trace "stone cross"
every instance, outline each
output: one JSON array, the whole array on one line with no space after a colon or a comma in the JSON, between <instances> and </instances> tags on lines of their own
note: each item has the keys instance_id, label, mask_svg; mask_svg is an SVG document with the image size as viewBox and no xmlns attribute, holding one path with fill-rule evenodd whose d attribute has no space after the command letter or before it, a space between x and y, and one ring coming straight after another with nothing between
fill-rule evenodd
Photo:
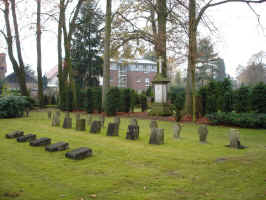
<instances>
[{"instance_id":1,"label":"stone cross","mask_svg":"<svg viewBox=\"0 0 266 200\"><path fill-rule=\"evenodd\" d=\"M162 60L161 56L159 56L159 73L162 73L162 66L163 58Z\"/></svg>"}]
</instances>

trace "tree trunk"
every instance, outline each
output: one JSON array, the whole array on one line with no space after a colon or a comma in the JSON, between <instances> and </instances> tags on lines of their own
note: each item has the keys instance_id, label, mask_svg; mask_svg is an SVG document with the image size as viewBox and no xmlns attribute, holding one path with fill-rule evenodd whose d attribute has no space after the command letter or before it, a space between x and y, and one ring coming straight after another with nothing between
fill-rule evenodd
<instances>
[{"instance_id":1,"label":"tree trunk","mask_svg":"<svg viewBox=\"0 0 266 200\"><path fill-rule=\"evenodd\" d=\"M43 107L43 91L42 74L42 62L41 45L41 23L40 19L41 9L41 0L37 0L37 34L36 40L37 46L37 64L38 82L38 95L40 107Z\"/></svg>"},{"instance_id":2,"label":"tree trunk","mask_svg":"<svg viewBox=\"0 0 266 200\"><path fill-rule=\"evenodd\" d=\"M19 65L15 58L13 52L13 42L12 37L10 24L9 17L9 5L8 0L4 0L5 7L4 14L5 21L7 34L6 39L7 44L8 48L8 54L12 64L14 72L15 72L17 79L18 80L21 93L24 96L29 96L29 94L26 85L25 76L24 65L21 53L20 43L19 36L17 21L16 16L15 5L15 1L11 1L11 4L13 16L13 22L15 29L16 40L17 52L19 59Z\"/></svg>"},{"instance_id":3,"label":"tree trunk","mask_svg":"<svg viewBox=\"0 0 266 200\"><path fill-rule=\"evenodd\" d=\"M104 49L104 63L103 78L102 97L102 108L104 108L105 97L108 89L109 89L110 85L110 46L111 28L111 10L112 0L107 0L106 9L105 26L105 30Z\"/></svg>"}]
</instances>

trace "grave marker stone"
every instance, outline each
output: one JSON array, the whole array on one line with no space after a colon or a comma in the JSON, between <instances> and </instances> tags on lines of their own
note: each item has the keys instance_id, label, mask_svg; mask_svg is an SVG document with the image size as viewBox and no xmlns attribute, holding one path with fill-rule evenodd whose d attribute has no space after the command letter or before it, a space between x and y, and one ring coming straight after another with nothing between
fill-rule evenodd
<instances>
[{"instance_id":1,"label":"grave marker stone","mask_svg":"<svg viewBox=\"0 0 266 200\"><path fill-rule=\"evenodd\" d=\"M50 144L51 143L51 139L46 137L42 137L44 138L35 139L37 140L30 141L30 145L33 146L45 146Z\"/></svg>"},{"instance_id":2,"label":"grave marker stone","mask_svg":"<svg viewBox=\"0 0 266 200\"><path fill-rule=\"evenodd\" d=\"M45 150L50 152L61 151L66 150L69 146L69 144L65 142L56 142L58 143L51 144L45 147Z\"/></svg>"},{"instance_id":3,"label":"grave marker stone","mask_svg":"<svg viewBox=\"0 0 266 200\"><path fill-rule=\"evenodd\" d=\"M152 130L151 128L150 141L149 139L149 144L158 144L156 145L164 144L164 129L158 128L153 128Z\"/></svg>"},{"instance_id":4,"label":"grave marker stone","mask_svg":"<svg viewBox=\"0 0 266 200\"><path fill-rule=\"evenodd\" d=\"M139 126L130 125L129 124L128 129L126 136L126 139L135 140L137 140L139 137Z\"/></svg>"},{"instance_id":5,"label":"grave marker stone","mask_svg":"<svg viewBox=\"0 0 266 200\"><path fill-rule=\"evenodd\" d=\"M58 114L53 114L52 123L52 125L53 127L60 126L60 118Z\"/></svg>"},{"instance_id":6,"label":"grave marker stone","mask_svg":"<svg viewBox=\"0 0 266 200\"><path fill-rule=\"evenodd\" d=\"M208 130L206 125L201 125L198 129L198 131L199 139L201 143L206 143L207 141Z\"/></svg>"},{"instance_id":7,"label":"grave marker stone","mask_svg":"<svg viewBox=\"0 0 266 200\"><path fill-rule=\"evenodd\" d=\"M25 110L26 117L29 117L30 108L26 107Z\"/></svg>"},{"instance_id":8,"label":"grave marker stone","mask_svg":"<svg viewBox=\"0 0 266 200\"><path fill-rule=\"evenodd\" d=\"M173 133L174 131L173 137L176 139L180 139L180 135L182 128L182 126L178 123L174 125L173 128Z\"/></svg>"},{"instance_id":9,"label":"grave marker stone","mask_svg":"<svg viewBox=\"0 0 266 200\"><path fill-rule=\"evenodd\" d=\"M85 131L86 127L86 120L84 119L80 119L76 121L76 130L79 131Z\"/></svg>"},{"instance_id":10,"label":"grave marker stone","mask_svg":"<svg viewBox=\"0 0 266 200\"><path fill-rule=\"evenodd\" d=\"M71 129L72 127L72 118L68 117L65 117L63 124L63 128L67 129Z\"/></svg>"},{"instance_id":11,"label":"grave marker stone","mask_svg":"<svg viewBox=\"0 0 266 200\"><path fill-rule=\"evenodd\" d=\"M107 136L118 136L119 134L118 124L116 123L109 123L108 126L107 132Z\"/></svg>"},{"instance_id":12,"label":"grave marker stone","mask_svg":"<svg viewBox=\"0 0 266 200\"><path fill-rule=\"evenodd\" d=\"M91 126L90 129L90 133L100 133L101 129L101 122L99 121L93 121Z\"/></svg>"},{"instance_id":13,"label":"grave marker stone","mask_svg":"<svg viewBox=\"0 0 266 200\"><path fill-rule=\"evenodd\" d=\"M6 138L10 139L19 137L24 135L24 132L22 131L16 130L18 131L15 131L11 133L6 134Z\"/></svg>"},{"instance_id":14,"label":"grave marker stone","mask_svg":"<svg viewBox=\"0 0 266 200\"><path fill-rule=\"evenodd\" d=\"M28 135L24 135L17 138L17 142L24 142L31 141L36 139L36 135L34 134L26 134Z\"/></svg>"},{"instance_id":15,"label":"grave marker stone","mask_svg":"<svg viewBox=\"0 0 266 200\"><path fill-rule=\"evenodd\" d=\"M243 149L248 147L242 145L240 142L240 133L238 129L230 129L229 134L229 138L230 144L225 146L237 149Z\"/></svg>"},{"instance_id":16,"label":"grave marker stone","mask_svg":"<svg viewBox=\"0 0 266 200\"><path fill-rule=\"evenodd\" d=\"M81 147L77 149L75 149L66 153L65 156L68 158L78 160L83 159L87 157L92 156L92 149L90 149L86 147Z\"/></svg>"}]
</instances>

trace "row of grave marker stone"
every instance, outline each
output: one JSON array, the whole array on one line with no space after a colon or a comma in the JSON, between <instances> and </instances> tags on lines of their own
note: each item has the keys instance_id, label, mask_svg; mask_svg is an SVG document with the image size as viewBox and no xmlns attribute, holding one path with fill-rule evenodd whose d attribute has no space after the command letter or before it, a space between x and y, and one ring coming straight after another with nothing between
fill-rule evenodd
<instances>
[{"instance_id":1,"label":"row of grave marker stone","mask_svg":"<svg viewBox=\"0 0 266 200\"><path fill-rule=\"evenodd\" d=\"M46 137L44 137L37 139L35 134L30 134L24 135L24 132L22 131L14 131L14 132L6 134L6 138L8 139L12 139L16 138L17 142L21 143L24 142L29 142L30 146L44 146L46 151L52 152L61 151L65 150L69 148L69 144L66 142L59 142L52 144L51 143L51 139ZM65 157L73 159L78 160L82 159L86 157L92 156L92 149L85 147L82 147L75 149L66 153L65 156Z\"/></svg>"},{"instance_id":2,"label":"row of grave marker stone","mask_svg":"<svg viewBox=\"0 0 266 200\"><path fill-rule=\"evenodd\" d=\"M156 120L151 120L150 124L149 126L151 130L149 142L151 144L164 144L164 129L158 128L158 124ZM241 146L239 134L239 130L235 129L230 129L229 133L229 137L230 143L224 146L239 149L243 149L247 147L242 145ZM100 133L102 127L104 127L105 117L101 115L99 116L99 120L92 121L92 116L88 115L87 125L91 125L90 129L90 133ZM136 119L132 118L128 126L128 130L126 134L126 139L135 140L139 139L139 127ZM115 117L113 122L108 124L106 136L119 136L120 117ZM207 143L208 130L206 125L199 125L198 131L199 139L200 143ZM76 130L85 131L86 127L86 119L80 119L80 114L76 114ZM176 139L180 139L180 135L182 128L181 124L177 123L173 127L173 137ZM63 128L72 128L72 120L70 117L69 112L67 112L63 124ZM58 110L54 115L53 120L54 121L58 121L60 127L60 121L59 119L60 113ZM48 112L48 118L52 119L51 118L51 112ZM58 116L58 119L54 119L55 116Z\"/></svg>"}]
</instances>

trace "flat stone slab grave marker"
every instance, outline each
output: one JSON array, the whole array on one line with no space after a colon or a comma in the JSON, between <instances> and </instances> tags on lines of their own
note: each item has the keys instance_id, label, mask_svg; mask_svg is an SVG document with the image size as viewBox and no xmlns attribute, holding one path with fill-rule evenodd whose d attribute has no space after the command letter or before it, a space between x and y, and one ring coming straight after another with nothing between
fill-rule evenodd
<instances>
[{"instance_id":1,"label":"flat stone slab grave marker","mask_svg":"<svg viewBox=\"0 0 266 200\"><path fill-rule=\"evenodd\" d=\"M116 123L109 123L108 125L107 132L107 136L119 136L119 129L117 128L120 126Z\"/></svg>"},{"instance_id":2,"label":"flat stone slab grave marker","mask_svg":"<svg viewBox=\"0 0 266 200\"><path fill-rule=\"evenodd\" d=\"M93 121L90 129L90 133L100 133L101 129L101 122L99 121Z\"/></svg>"},{"instance_id":3,"label":"flat stone slab grave marker","mask_svg":"<svg viewBox=\"0 0 266 200\"><path fill-rule=\"evenodd\" d=\"M126 139L135 140L137 140L139 137L139 126L129 125L128 128L128 132L126 134Z\"/></svg>"},{"instance_id":4,"label":"flat stone slab grave marker","mask_svg":"<svg viewBox=\"0 0 266 200\"><path fill-rule=\"evenodd\" d=\"M76 149L75 149L66 153L65 156L66 157L71 159L80 160L90 156L92 156L92 149L85 147L81 147Z\"/></svg>"},{"instance_id":5,"label":"flat stone slab grave marker","mask_svg":"<svg viewBox=\"0 0 266 200\"><path fill-rule=\"evenodd\" d=\"M17 142L24 142L31 141L36 139L36 135L34 134L26 134L28 135L24 135L17 138Z\"/></svg>"},{"instance_id":6,"label":"flat stone slab grave marker","mask_svg":"<svg viewBox=\"0 0 266 200\"><path fill-rule=\"evenodd\" d=\"M206 125L202 125L198 128L198 132L200 143L207 143L207 140L208 130Z\"/></svg>"},{"instance_id":7,"label":"flat stone slab grave marker","mask_svg":"<svg viewBox=\"0 0 266 200\"><path fill-rule=\"evenodd\" d=\"M164 129L160 128L153 128L152 130L151 128L151 133L150 137L149 144L158 144L156 145L164 144Z\"/></svg>"},{"instance_id":8,"label":"flat stone slab grave marker","mask_svg":"<svg viewBox=\"0 0 266 200\"><path fill-rule=\"evenodd\" d=\"M230 129L229 134L229 140L230 144L225 146L228 147L229 147L237 149L244 149L248 147L243 145L240 142L240 133L238 129Z\"/></svg>"},{"instance_id":9,"label":"flat stone slab grave marker","mask_svg":"<svg viewBox=\"0 0 266 200\"><path fill-rule=\"evenodd\" d=\"M37 140L30 141L30 145L33 146L45 146L51 144L51 139L46 137L42 137L44 138L35 139Z\"/></svg>"},{"instance_id":10,"label":"flat stone slab grave marker","mask_svg":"<svg viewBox=\"0 0 266 200\"><path fill-rule=\"evenodd\" d=\"M65 142L56 142L58 143L51 144L45 147L45 150L50 152L61 151L65 150L69 148L69 144Z\"/></svg>"},{"instance_id":11,"label":"flat stone slab grave marker","mask_svg":"<svg viewBox=\"0 0 266 200\"><path fill-rule=\"evenodd\" d=\"M15 131L11 133L6 134L6 138L10 139L19 137L24 135L24 132L22 131L17 131L19 130Z\"/></svg>"}]
</instances>

